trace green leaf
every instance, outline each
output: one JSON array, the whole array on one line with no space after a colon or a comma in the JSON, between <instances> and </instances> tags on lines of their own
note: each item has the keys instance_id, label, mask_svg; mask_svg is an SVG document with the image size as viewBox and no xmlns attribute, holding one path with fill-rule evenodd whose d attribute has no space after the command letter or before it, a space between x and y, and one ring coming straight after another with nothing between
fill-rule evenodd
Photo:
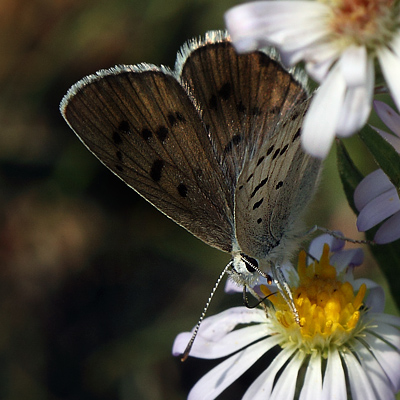
<instances>
[{"instance_id":1,"label":"green leaf","mask_svg":"<svg viewBox=\"0 0 400 400\"><path fill-rule=\"evenodd\" d=\"M359 135L373 156L376 162L389 178L398 191L400 191L400 154L398 154L391 144L390 144L384 139L372 128L368 125L365 125L363 129L360 131Z\"/></svg>"},{"instance_id":2,"label":"green leaf","mask_svg":"<svg viewBox=\"0 0 400 400\"><path fill-rule=\"evenodd\" d=\"M341 141L337 140L336 142L337 156L337 164L340 177L347 200L350 206L353 210L356 215L358 212L355 206L353 197L355 189L360 182L364 177L355 165L349 155L346 149Z\"/></svg>"}]
</instances>

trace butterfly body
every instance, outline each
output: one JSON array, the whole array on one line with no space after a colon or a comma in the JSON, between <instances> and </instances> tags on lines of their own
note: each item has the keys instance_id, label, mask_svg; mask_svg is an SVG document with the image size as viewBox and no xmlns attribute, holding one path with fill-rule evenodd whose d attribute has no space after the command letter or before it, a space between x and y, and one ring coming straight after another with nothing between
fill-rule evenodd
<instances>
[{"instance_id":1,"label":"butterfly body","mask_svg":"<svg viewBox=\"0 0 400 400\"><path fill-rule=\"evenodd\" d=\"M266 271L274 263L281 263L297 245L301 215L314 191L320 169L320 162L303 153L300 144L301 125L309 102L309 94L300 75L289 73L277 60L273 53L256 52L237 56L227 36L220 32L210 32L203 41L194 40L184 45L177 59L175 70L146 64L135 66L118 66L84 78L72 87L62 101L60 108L65 119L83 143L115 174L166 215L208 244L221 250L232 253L233 267L239 281L245 284L254 278L254 272L243 260L243 254L256 259L262 271Z\"/></svg>"}]
</instances>

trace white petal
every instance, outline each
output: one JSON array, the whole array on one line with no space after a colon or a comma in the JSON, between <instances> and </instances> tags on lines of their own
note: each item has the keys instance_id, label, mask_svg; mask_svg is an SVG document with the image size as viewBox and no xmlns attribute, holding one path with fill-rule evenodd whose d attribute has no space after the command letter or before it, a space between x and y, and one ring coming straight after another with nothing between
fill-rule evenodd
<instances>
[{"instance_id":1,"label":"white petal","mask_svg":"<svg viewBox=\"0 0 400 400\"><path fill-rule=\"evenodd\" d=\"M266 370L254 381L244 395L242 400L264 400L269 397L274 383L276 378L276 374L280 371L281 368L296 350L297 350L295 346L287 347L280 352L273 360Z\"/></svg>"},{"instance_id":2,"label":"white petal","mask_svg":"<svg viewBox=\"0 0 400 400\"><path fill-rule=\"evenodd\" d=\"M307 367L306 374L303 386L300 395L300 400L309 400L322 399L322 384L321 361L321 357L319 354L312 356Z\"/></svg>"},{"instance_id":3,"label":"white petal","mask_svg":"<svg viewBox=\"0 0 400 400\"><path fill-rule=\"evenodd\" d=\"M389 105L381 101L375 100L374 105L375 110L379 117L389 129L399 137L400 137L400 115L393 110Z\"/></svg>"},{"instance_id":4,"label":"white petal","mask_svg":"<svg viewBox=\"0 0 400 400\"><path fill-rule=\"evenodd\" d=\"M396 348L399 353L400 350L400 340L399 329L391 325L400 326L400 318L392 315L379 313L371 313L369 316L370 320L374 322L377 326L367 330L372 332L372 334L387 342Z\"/></svg>"},{"instance_id":5,"label":"white petal","mask_svg":"<svg viewBox=\"0 0 400 400\"><path fill-rule=\"evenodd\" d=\"M237 351L258 340L267 337L266 326L262 324L242 328L229 333L223 339L215 340L217 341L204 339L199 333L197 336L190 352L190 356L205 359L212 359L224 357ZM173 346L173 356L181 355L184 351L192 335L191 333L184 333L177 336ZM276 345L274 341L272 345Z\"/></svg>"},{"instance_id":6,"label":"white petal","mask_svg":"<svg viewBox=\"0 0 400 400\"><path fill-rule=\"evenodd\" d=\"M323 381L323 386L321 399L347 400L346 385L345 377L343 368L339 354L337 350L330 349L328 354L327 365Z\"/></svg>"},{"instance_id":7,"label":"white petal","mask_svg":"<svg viewBox=\"0 0 400 400\"><path fill-rule=\"evenodd\" d=\"M350 383L352 399L355 400L376 400L376 395L375 397L374 391L370 383L368 376L355 357L352 353L348 352L342 352L342 356L346 364L347 371L349 376L349 383Z\"/></svg>"},{"instance_id":8,"label":"white petal","mask_svg":"<svg viewBox=\"0 0 400 400\"><path fill-rule=\"evenodd\" d=\"M390 90L392 96L395 102L398 109L400 109L400 81L399 77L400 65L400 55L397 55L387 48L383 48L379 50L377 55L380 63L382 72Z\"/></svg>"},{"instance_id":9,"label":"white petal","mask_svg":"<svg viewBox=\"0 0 400 400\"><path fill-rule=\"evenodd\" d=\"M298 373L301 366L306 356L304 352L297 352L286 367L276 383L276 384L270 397L269 396L269 400L283 400L281 399L289 400L293 399L296 387Z\"/></svg>"},{"instance_id":10,"label":"white petal","mask_svg":"<svg viewBox=\"0 0 400 400\"><path fill-rule=\"evenodd\" d=\"M192 353L197 353L196 348L202 344L210 342L215 343L219 342L231 332L238 324L255 323L265 323L266 319L265 313L259 309L249 309L245 307L236 307L224 311L218 314L205 319L199 329L198 336L195 341L192 349ZM177 356L183 353L192 335L192 332L186 332L178 335L175 340L173 346L173 355ZM265 335L267 332L266 328L264 328Z\"/></svg>"},{"instance_id":11,"label":"white petal","mask_svg":"<svg viewBox=\"0 0 400 400\"><path fill-rule=\"evenodd\" d=\"M354 194L354 201L356 206L359 211L363 209L368 203L378 196L394 187L390 180L384 172L380 169L379 169L367 175L359 184L356 188Z\"/></svg>"},{"instance_id":12,"label":"white petal","mask_svg":"<svg viewBox=\"0 0 400 400\"><path fill-rule=\"evenodd\" d=\"M363 82L358 86L351 85L347 87L347 91L345 97L342 107L337 127L337 135L343 137L347 137L353 134L364 126L369 116L371 109L374 85L374 69L372 59L368 59L365 68L360 68L359 73L361 75L367 74L360 82ZM350 71L346 71L345 76L346 82L356 74L356 70L355 68Z\"/></svg>"},{"instance_id":13,"label":"white petal","mask_svg":"<svg viewBox=\"0 0 400 400\"><path fill-rule=\"evenodd\" d=\"M310 20L318 25L322 15L326 14L329 9L327 6L316 2L302 1L282 1L278 2L264 1L258 2L251 2L234 7L225 14L225 22L234 44L236 48L239 52L251 51L271 41L270 34L276 34L285 36L285 31L286 27L293 27L293 20L300 31L314 25L306 22ZM296 36L296 40L301 46L301 42Z\"/></svg>"},{"instance_id":14,"label":"white petal","mask_svg":"<svg viewBox=\"0 0 400 400\"><path fill-rule=\"evenodd\" d=\"M379 363L365 346L364 344L360 343L360 341L356 341L353 349L356 353L361 363L362 367L368 376L371 383L374 389L375 396L376 400L387 400L394 399L395 397L393 392L393 388L387 376Z\"/></svg>"},{"instance_id":15,"label":"white petal","mask_svg":"<svg viewBox=\"0 0 400 400\"><path fill-rule=\"evenodd\" d=\"M399 352L388 344L383 340L368 332L365 332L364 339L371 349L371 351L385 372L389 379L396 394L400 389L400 376L399 372L400 362L400 356Z\"/></svg>"},{"instance_id":16,"label":"white petal","mask_svg":"<svg viewBox=\"0 0 400 400\"><path fill-rule=\"evenodd\" d=\"M365 85L368 76L367 73L367 52L365 46L354 46L354 45L347 48L343 53L340 59L339 63L343 76L348 87L355 86L360 86Z\"/></svg>"},{"instance_id":17,"label":"white petal","mask_svg":"<svg viewBox=\"0 0 400 400\"><path fill-rule=\"evenodd\" d=\"M303 146L306 152L317 158L325 158L329 152L332 143L335 136L336 128L340 116L340 112L343 103L345 91L345 83L343 78L340 73L337 63L330 72L327 78L323 83L312 100L303 125L301 138Z\"/></svg>"},{"instance_id":18,"label":"white petal","mask_svg":"<svg viewBox=\"0 0 400 400\"><path fill-rule=\"evenodd\" d=\"M390 243L396 240L400 239L400 212L397 212L380 226L374 237L375 242L379 244L385 244Z\"/></svg>"},{"instance_id":19,"label":"white petal","mask_svg":"<svg viewBox=\"0 0 400 400\"><path fill-rule=\"evenodd\" d=\"M378 224L386 219L400 210L400 201L396 190L393 186L392 188L377 197L369 202L360 212L357 219L357 227L359 231L365 231Z\"/></svg>"},{"instance_id":20,"label":"white petal","mask_svg":"<svg viewBox=\"0 0 400 400\"><path fill-rule=\"evenodd\" d=\"M203 400L214 399L248 369L271 347L269 343L275 339L276 345L280 341L276 338L272 337L261 341L232 356L210 371L197 382L188 395L188 400Z\"/></svg>"}]
</instances>

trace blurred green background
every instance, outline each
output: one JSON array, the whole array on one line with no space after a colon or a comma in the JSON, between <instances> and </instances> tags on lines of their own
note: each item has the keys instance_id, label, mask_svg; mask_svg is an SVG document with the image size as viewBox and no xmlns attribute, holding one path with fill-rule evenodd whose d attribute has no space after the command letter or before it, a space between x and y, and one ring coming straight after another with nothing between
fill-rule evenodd
<instances>
[{"instance_id":1,"label":"blurred green background","mask_svg":"<svg viewBox=\"0 0 400 400\"><path fill-rule=\"evenodd\" d=\"M0 211L0 399L98 400L152 399L184 399L190 388L215 362L189 360L183 364L170 354L174 336L195 324L218 275L229 260L229 256L208 247L155 210L100 164L82 145L60 116L58 105L68 88L83 76L119 63L135 64L143 61L173 66L177 50L187 39L204 34L206 30L223 28L223 12L235 2L203 0L182 1L144 0L1 0L0 5ZM334 150L328 160L309 223L342 230L348 237L360 237L355 228L355 217L346 203L335 168ZM373 169L372 161L356 138L345 143L361 152L351 152L363 173ZM242 305L241 296L225 296L221 288L210 309L210 315L232 305ZM254 376L245 377L222 398L237 398ZM372 260L367 260L359 273L376 278L378 273Z\"/></svg>"}]
</instances>

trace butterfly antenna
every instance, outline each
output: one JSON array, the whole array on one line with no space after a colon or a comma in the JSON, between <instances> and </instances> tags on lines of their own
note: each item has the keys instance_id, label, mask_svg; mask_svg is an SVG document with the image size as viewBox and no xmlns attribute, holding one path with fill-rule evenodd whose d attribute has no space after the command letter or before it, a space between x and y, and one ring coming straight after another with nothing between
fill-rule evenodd
<instances>
[{"instance_id":1,"label":"butterfly antenna","mask_svg":"<svg viewBox=\"0 0 400 400\"><path fill-rule=\"evenodd\" d=\"M188 357L196 337L199 330L201 324L204 319L207 312L212 299L221 281L228 270L231 266L233 262L231 261L230 261L221 273L216 282L212 290L204 308L200 317L193 331L192 337L191 338L187 345L185 350L181 358L181 361L184 362Z\"/></svg>"},{"instance_id":2,"label":"butterfly antenna","mask_svg":"<svg viewBox=\"0 0 400 400\"><path fill-rule=\"evenodd\" d=\"M351 243L358 244L362 244L375 245L376 243L375 241L367 240L358 240L350 238L345 237L341 234L336 231L331 230L326 228L315 225L315 226L310 229L310 230L306 232L306 236L314 233L317 231L319 231L330 235L336 239L343 240Z\"/></svg>"},{"instance_id":3,"label":"butterfly antenna","mask_svg":"<svg viewBox=\"0 0 400 400\"><path fill-rule=\"evenodd\" d=\"M274 277L274 281L279 291L291 310L294 316L296 323L300 326L300 320L298 312L296 307L294 301L290 287L285 278L284 274L279 266L272 266L273 275Z\"/></svg>"}]
</instances>

